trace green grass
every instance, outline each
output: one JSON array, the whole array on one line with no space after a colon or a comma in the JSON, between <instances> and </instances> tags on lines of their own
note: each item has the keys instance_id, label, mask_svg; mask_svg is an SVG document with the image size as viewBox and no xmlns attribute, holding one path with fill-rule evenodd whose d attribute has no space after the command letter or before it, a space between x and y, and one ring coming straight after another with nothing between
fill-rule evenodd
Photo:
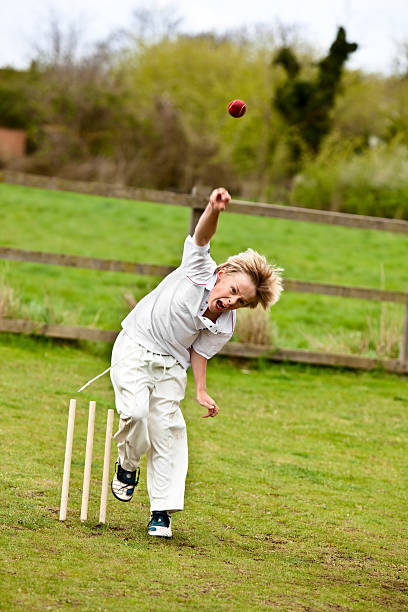
<instances>
[{"instance_id":1,"label":"green grass","mask_svg":"<svg viewBox=\"0 0 408 612\"><path fill-rule=\"evenodd\" d=\"M1 477L0 534L1 550L0 610L128 610L164 612L180 610L249 610L276 609L305 611L407 609L408 587L406 544L408 395L406 378L377 371L367 373L294 365L212 359L208 369L208 391L222 408L219 418L202 420L203 409L195 402L191 371L183 408L190 442L185 511L174 516L174 538L170 541L149 541L147 534L148 508L144 461L140 488L131 504L122 504L109 497L107 525L97 525L107 408L113 407L113 391L107 375L78 397L76 389L107 366L111 347L105 344L71 343L2 334L0 338ZM177 266L188 223L188 209L115 200L0 185L0 245ZM384 266L387 289L405 290L408 237L233 215L223 216L212 250L217 262L250 245L285 267L287 277L371 287L380 287L380 262ZM14 290L16 309L35 317L117 329L126 309L123 293L129 290L139 297L156 285L159 279L13 262L1 262L1 279ZM358 346L369 316L378 325L381 307L357 300L342 300L286 293L271 313L280 346L310 347L315 342L327 343L334 335L350 349ZM89 519L84 525L79 520L88 400L97 400L97 410ZM58 517L69 398L78 399L67 523L58 522Z\"/></svg>"},{"instance_id":2,"label":"green grass","mask_svg":"<svg viewBox=\"0 0 408 612\"><path fill-rule=\"evenodd\" d=\"M188 226L189 210L181 207L144 203L5 185L0 185L0 245L12 247L158 264L177 265ZM381 287L383 269L386 289L405 291L407 283L408 236L232 214L221 216L218 232L213 241L212 254L217 262L222 262L231 254L251 246L285 268L286 278L377 288ZM138 300L158 283L158 278L12 262L0 261L0 273L4 283L11 285L33 317L42 320L48 316L59 321L65 318L68 323L116 329L128 310L122 294L131 291ZM314 349L328 346L332 351L376 354L382 305L366 301L291 293L286 292L270 313L276 329L275 342L281 347ZM404 309L398 305L386 305L386 326L397 330L390 356L395 358ZM45 297L50 307L51 315L43 314Z\"/></svg>"},{"instance_id":3,"label":"green grass","mask_svg":"<svg viewBox=\"0 0 408 612\"><path fill-rule=\"evenodd\" d=\"M185 511L174 516L174 538L170 541L149 541L146 532L148 509L144 465L140 488L131 504L122 504L109 497L107 526L97 525L106 410L113 405L113 392L107 376L78 398L75 392L82 382L104 368L110 352L107 345L78 345L4 335L0 337L2 375L0 383L2 504L0 529L2 565L0 608L6 610L177 610L256 610L273 608L285 610L403 610L408 606L408 585L406 543L408 396L406 379L381 372L362 373L291 365L237 362L215 357L209 367L208 388L221 407L221 415L213 420L201 419L202 409L194 400L191 372L183 409L187 423L190 452ZM68 516L65 525L57 521L65 443L68 403L70 396L78 399ZM91 398L97 400L97 409L89 522L82 524L79 518L88 402Z\"/></svg>"}]
</instances>

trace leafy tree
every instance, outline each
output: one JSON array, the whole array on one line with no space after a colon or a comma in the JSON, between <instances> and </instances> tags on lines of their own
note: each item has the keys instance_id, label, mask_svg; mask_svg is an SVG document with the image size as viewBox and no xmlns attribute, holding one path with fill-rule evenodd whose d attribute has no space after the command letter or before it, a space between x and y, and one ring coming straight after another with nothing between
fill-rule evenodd
<instances>
[{"instance_id":1,"label":"leafy tree","mask_svg":"<svg viewBox=\"0 0 408 612\"><path fill-rule=\"evenodd\" d=\"M269 99L273 92L273 83L269 80L268 61L273 43L265 37L263 44L240 32L221 36L209 33L193 36L181 34L156 41L136 40L124 51L118 68L126 85L128 98L133 100L138 117L147 119L154 132L165 129L165 125L157 121L154 108L157 100L165 98L177 112L179 129L183 132L178 174L180 181L177 188L189 191L195 183L212 184L222 181L235 191L251 174L255 190L250 194L259 196L259 185L266 186L269 180L271 161L275 153L275 146L279 142L282 123L276 111L269 106ZM239 96L247 102L248 112L242 120L231 119L227 111L228 101ZM161 151L160 159L166 158L166 151ZM156 157L149 162L154 166Z\"/></svg>"}]
</instances>

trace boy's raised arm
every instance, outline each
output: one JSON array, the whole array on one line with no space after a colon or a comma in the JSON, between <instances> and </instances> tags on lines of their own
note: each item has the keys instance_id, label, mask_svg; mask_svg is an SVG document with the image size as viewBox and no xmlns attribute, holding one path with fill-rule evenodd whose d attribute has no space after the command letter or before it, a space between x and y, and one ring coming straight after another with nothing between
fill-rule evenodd
<instances>
[{"instance_id":1,"label":"boy's raised arm","mask_svg":"<svg viewBox=\"0 0 408 612\"><path fill-rule=\"evenodd\" d=\"M229 202L231 197L227 190L223 188L219 188L212 191L208 204L200 218L195 229L194 237L195 243L199 246L203 246L209 243L217 229L218 219L220 212L224 211Z\"/></svg>"}]
</instances>

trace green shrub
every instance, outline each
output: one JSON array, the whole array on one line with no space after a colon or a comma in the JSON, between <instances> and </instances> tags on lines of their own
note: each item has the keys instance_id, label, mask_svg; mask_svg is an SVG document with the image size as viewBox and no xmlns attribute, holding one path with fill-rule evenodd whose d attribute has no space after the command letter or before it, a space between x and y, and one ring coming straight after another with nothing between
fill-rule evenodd
<instances>
[{"instance_id":1,"label":"green shrub","mask_svg":"<svg viewBox=\"0 0 408 612\"><path fill-rule=\"evenodd\" d=\"M296 178L291 194L291 202L300 204L307 207L326 209L358 214L408 219L408 147L397 142L387 145L381 143L361 153L351 153L348 146L339 151L332 151L330 146L314 161L308 164L303 172Z\"/></svg>"}]
</instances>

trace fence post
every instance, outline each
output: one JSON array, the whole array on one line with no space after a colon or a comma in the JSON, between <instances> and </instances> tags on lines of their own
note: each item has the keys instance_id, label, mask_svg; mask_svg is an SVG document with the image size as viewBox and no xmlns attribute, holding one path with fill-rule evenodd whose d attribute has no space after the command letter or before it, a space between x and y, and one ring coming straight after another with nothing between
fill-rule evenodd
<instances>
[{"instance_id":1,"label":"fence post","mask_svg":"<svg viewBox=\"0 0 408 612\"><path fill-rule=\"evenodd\" d=\"M192 195L197 198L196 204L192 206L190 215L189 234L192 235L194 234L195 228L208 200L211 189L212 188L204 186L198 185L200 186L194 186L192 190Z\"/></svg>"},{"instance_id":2,"label":"fence post","mask_svg":"<svg viewBox=\"0 0 408 612\"><path fill-rule=\"evenodd\" d=\"M399 360L401 364L405 365L408 371L408 302L405 309L404 319L403 323L401 340L399 356ZM408 293L408 287L407 289L407 295Z\"/></svg>"}]
</instances>

